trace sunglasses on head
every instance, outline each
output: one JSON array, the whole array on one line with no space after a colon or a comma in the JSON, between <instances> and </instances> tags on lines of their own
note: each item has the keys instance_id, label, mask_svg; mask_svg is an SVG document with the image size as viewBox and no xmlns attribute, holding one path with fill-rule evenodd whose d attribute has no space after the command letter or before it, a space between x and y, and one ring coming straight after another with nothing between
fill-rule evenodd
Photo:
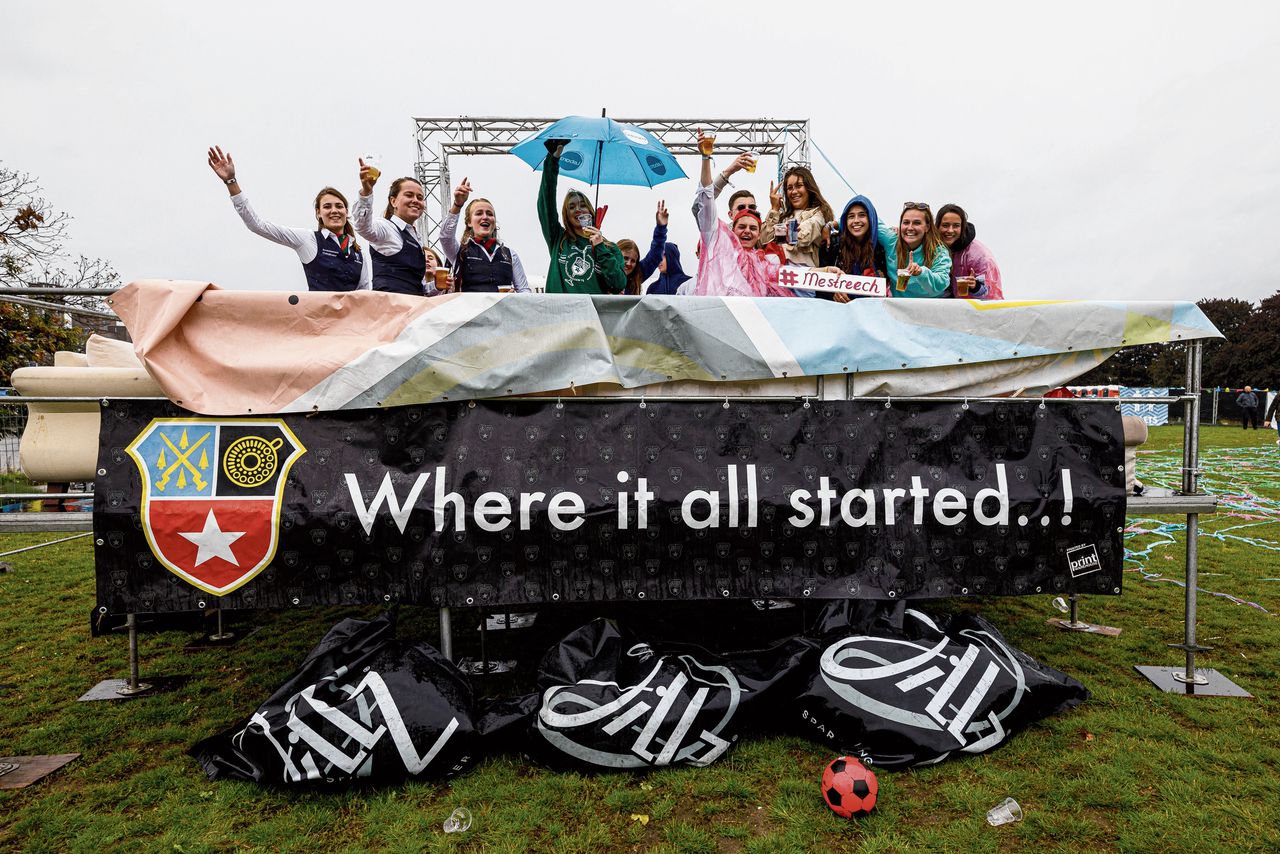
<instances>
[{"instance_id":1,"label":"sunglasses on head","mask_svg":"<svg viewBox=\"0 0 1280 854\"><path fill-rule=\"evenodd\" d=\"M739 203L734 207L734 211L736 212L748 209L754 211L759 209L756 204Z\"/></svg>"},{"instance_id":2,"label":"sunglasses on head","mask_svg":"<svg viewBox=\"0 0 1280 854\"><path fill-rule=\"evenodd\" d=\"M929 212L931 211L929 204L917 202L906 202L903 206L903 210L919 210Z\"/></svg>"}]
</instances>

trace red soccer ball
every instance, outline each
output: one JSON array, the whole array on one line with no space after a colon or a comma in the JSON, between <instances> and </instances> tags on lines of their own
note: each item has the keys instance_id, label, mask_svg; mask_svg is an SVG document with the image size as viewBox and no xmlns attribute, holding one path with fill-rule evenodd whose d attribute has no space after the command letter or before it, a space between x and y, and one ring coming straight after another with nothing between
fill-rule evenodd
<instances>
[{"instance_id":1,"label":"red soccer ball","mask_svg":"<svg viewBox=\"0 0 1280 854\"><path fill-rule=\"evenodd\" d=\"M855 757L839 757L830 763L824 771L821 784L823 798L832 811L843 818L853 818L867 815L874 807L877 799L878 785L875 775Z\"/></svg>"}]
</instances>

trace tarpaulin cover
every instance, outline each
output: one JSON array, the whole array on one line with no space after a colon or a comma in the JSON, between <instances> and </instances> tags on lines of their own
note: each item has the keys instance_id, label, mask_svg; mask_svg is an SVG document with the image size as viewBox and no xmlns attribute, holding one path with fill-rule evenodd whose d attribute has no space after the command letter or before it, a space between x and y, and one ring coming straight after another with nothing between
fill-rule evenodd
<instances>
[{"instance_id":1,"label":"tarpaulin cover","mask_svg":"<svg viewBox=\"0 0 1280 854\"><path fill-rule=\"evenodd\" d=\"M766 650L719 655L695 647L646 641L610 621L598 619L570 634L544 656L538 671L539 702L525 747L531 756L551 766L575 770L635 770L677 765L706 766L720 758L748 727L758 725L786 702L795 688L789 682L816 651L801 639L786 640Z\"/></svg>"},{"instance_id":2,"label":"tarpaulin cover","mask_svg":"<svg viewBox=\"0 0 1280 854\"><path fill-rule=\"evenodd\" d=\"M821 649L790 719L801 733L839 752L859 757L868 764L891 769L939 762L955 754L981 753L992 749L1032 723L1088 700L1089 692L1081 683L1010 646L992 624L977 615L928 614L908 607L898 628L865 618L875 615L868 603L833 602L820 620Z\"/></svg>"},{"instance_id":3,"label":"tarpaulin cover","mask_svg":"<svg viewBox=\"0 0 1280 854\"><path fill-rule=\"evenodd\" d=\"M197 413L228 414L318 411L538 393L601 384L629 390L672 381L728 382L851 374L854 394L921 395L947 393L976 396L1048 389L1086 372L1122 346L1221 336L1193 302L1057 301L1040 302L895 299L864 299L842 304L824 300L730 297L639 297L503 294L451 294L430 299L377 292L299 293L226 290L201 282L141 281L115 294L109 302L126 323L139 357L170 399Z\"/></svg>"},{"instance_id":4,"label":"tarpaulin cover","mask_svg":"<svg viewBox=\"0 0 1280 854\"><path fill-rule=\"evenodd\" d=\"M386 615L372 621L345 619L331 629L300 666L247 720L194 746L191 751L211 779L239 779L278 785L343 786L358 782L397 783L410 778L441 780L465 770L476 758L477 737L473 725L471 688L456 668L429 645L396 640L393 621Z\"/></svg>"}]
</instances>

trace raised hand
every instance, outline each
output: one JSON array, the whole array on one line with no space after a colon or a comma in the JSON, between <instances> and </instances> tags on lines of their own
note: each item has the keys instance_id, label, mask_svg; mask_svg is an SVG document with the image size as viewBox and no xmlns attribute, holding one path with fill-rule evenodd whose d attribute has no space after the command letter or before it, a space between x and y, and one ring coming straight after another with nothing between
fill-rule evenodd
<instances>
[{"instance_id":1,"label":"raised hand","mask_svg":"<svg viewBox=\"0 0 1280 854\"><path fill-rule=\"evenodd\" d=\"M745 170L749 170L755 161L752 154L744 152L738 155L732 163L725 170L726 174L733 174Z\"/></svg>"},{"instance_id":2,"label":"raised hand","mask_svg":"<svg viewBox=\"0 0 1280 854\"><path fill-rule=\"evenodd\" d=\"M784 208L782 195L780 189L775 182L771 180L770 184L769 195L771 207L774 211L781 212Z\"/></svg>"},{"instance_id":3,"label":"raised hand","mask_svg":"<svg viewBox=\"0 0 1280 854\"><path fill-rule=\"evenodd\" d=\"M208 149L208 163L217 176L225 182L235 180L235 166L229 151L224 154L218 145Z\"/></svg>"},{"instance_id":4,"label":"raised hand","mask_svg":"<svg viewBox=\"0 0 1280 854\"><path fill-rule=\"evenodd\" d=\"M910 264L904 269L900 270L901 274L911 277L918 276L922 271L921 265L914 260L912 260Z\"/></svg>"},{"instance_id":5,"label":"raised hand","mask_svg":"<svg viewBox=\"0 0 1280 854\"><path fill-rule=\"evenodd\" d=\"M468 178L464 177L462 181L453 191L453 206L456 210L454 212L459 212L468 199L471 192L471 186Z\"/></svg>"},{"instance_id":6,"label":"raised hand","mask_svg":"<svg viewBox=\"0 0 1280 854\"><path fill-rule=\"evenodd\" d=\"M367 196L371 194L379 173L372 167L368 165L360 157L359 162L360 167L359 174L359 178L361 185L361 195Z\"/></svg>"},{"instance_id":7,"label":"raised hand","mask_svg":"<svg viewBox=\"0 0 1280 854\"><path fill-rule=\"evenodd\" d=\"M665 206L665 202L660 200L657 206L657 211L655 217L657 224L664 226L668 225L669 219L668 211Z\"/></svg>"}]
</instances>

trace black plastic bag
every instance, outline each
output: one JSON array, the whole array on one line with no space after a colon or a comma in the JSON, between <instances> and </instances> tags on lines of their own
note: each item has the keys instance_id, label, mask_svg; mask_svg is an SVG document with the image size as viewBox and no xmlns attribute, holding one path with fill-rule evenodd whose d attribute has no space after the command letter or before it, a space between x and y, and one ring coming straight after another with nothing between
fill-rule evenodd
<instances>
[{"instance_id":1,"label":"black plastic bag","mask_svg":"<svg viewBox=\"0 0 1280 854\"><path fill-rule=\"evenodd\" d=\"M436 779L452 776L470 767L478 744L472 720L473 695L463 675L430 645L395 640L393 619L386 615L372 621L344 620L331 629L294 674L245 721L194 746L191 751L211 779L229 778L284 785L340 786L358 782L397 783L409 778Z\"/></svg>"},{"instance_id":2,"label":"black plastic bag","mask_svg":"<svg viewBox=\"0 0 1280 854\"><path fill-rule=\"evenodd\" d=\"M538 676L540 698L529 724L528 753L550 766L575 770L631 770L680 765L705 766L717 760L746 728L784 707L797 687L789 680L804 672L802 665L815 654L812 645L796 638L762 651L715 655L693 646L648 643L610 621L598 619L568 635L541 660Z\"/></svg>"},{"instance_id":3,"label":"black plastic bag","mask_svg":"<svg viewBox=\"0 0 1280 854\"><path fill-rule=\"evenodd\" d=\"M792 717L803 733L836 751L857 756L869 764L891 769L936 763L958 753L981 753L994 748L1033 722L1088 700L1089 692L1081 683L1010 646L992 624L978 616L929 614L907 607L897 630L885 614L862 603L833 602L819 619L820 651Z\"/></svg>"}]
</instances>

